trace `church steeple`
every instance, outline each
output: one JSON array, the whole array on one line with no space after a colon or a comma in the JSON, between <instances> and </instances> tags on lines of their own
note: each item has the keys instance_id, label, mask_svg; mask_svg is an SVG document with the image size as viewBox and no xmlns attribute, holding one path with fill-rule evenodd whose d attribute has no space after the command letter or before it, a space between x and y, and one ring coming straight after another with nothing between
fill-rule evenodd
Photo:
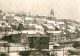
<instances>
[{"instance_id":1,"label":"church steeple","mask_svg":"<svg viewBox=\"0 0 80 56\"><path fill-rule=\"evenodd\" d=\"M52 9L51 8L50 15L53 15L54 17L54 10Z\"/></svg>"}]
</instances>

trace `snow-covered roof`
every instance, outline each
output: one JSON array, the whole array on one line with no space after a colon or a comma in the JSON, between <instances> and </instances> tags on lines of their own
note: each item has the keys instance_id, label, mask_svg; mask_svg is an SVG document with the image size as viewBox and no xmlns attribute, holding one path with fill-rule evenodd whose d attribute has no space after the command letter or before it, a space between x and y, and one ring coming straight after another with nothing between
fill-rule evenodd
<instances>
[{"instance_id":1,"label":"snow-covered roof","mask_svg":"<svg viewBox=\"0 0 80 56\"><path fill-rule=\"evenodd\" d=\"M60 25L61 24L66 24L63 22L58 22L56 23Z\"/></svg>"},{"instance_id":2,"label":"snow-covered roof","mask_svg":"<svg viewBox=\"0 0 80 56\"><path fill-rule=\"evenodd\" d=\"M21 19L21 17L15 16L14 19L15 20L20 22L24 20Z\"/></svg>"},{"instance_id":3,"label":"snow-covered roof","mask_svg":"<svg viewBox=\"0 0 80 56\"><path fill-rule=\"evenodd\" d=\"M63 31L47 31L48 33L59 34ZM65 32L62 33L67 34Z\"/></svg>"},{"instance_id":4,"label":"snow-covered roof","mask_svg":"<svg viewBox=\"0 0 80 56\"><path fill-rule=\"evenodd\" d=\"M55 27L53 25L47 24L42 24L45 26L50 29L53 29Z\"/></svg>"},{"instance_id":5,"label":"snow-covered roof","mask_svg":"<svg viewBox=\"0 0 80 56\"><path fill-rule=\"evenodd\" d=\"M6 13L6 16L14 16L14 14L12 13Z\"/></svg>"},{"instance_id":6,"label":"snow-covered roof","mask_svg":"<svg viewBox=\"0 0 80 56\"><path fill-rule=\"evenodd\" d=\"M40 25L30 23L27 25L32 26L34 26L36 28L44 28Z\"/></svg>"},{"instance_id":7,"label":"snow-covered roof","mask_svg":"<svg viewBox=\"0 0 80 56\"><path fill-rule=\"evenodd\" d=\"M33 18L27 17L25 17L25 20L33 20Z\"/></svg>"},{"instance_id":8,"label":"snow-covered roof","mask_svg":"<svg viewBox=\"0 0 80 56\"><path fill-rule=\"evenodd\" d=\"M76 33L75 30L71 29L67 29L68 31L72 33Z\"/></svg>"},{"instance_id":9,"label":"snow-covered roof","mask_svg":"<svg viewBox=\"0 0 80 56\"><path fill-rule=\"evenodd\" d=\"M44 32L32 30L25 30L21 31L21 33L33 34L38 34L36 33L45 34ZM18 34L19 32L20 31L13 31L12 35L13 34Z\"/></svg>"},{"instance_id":10,"label":"snow-covered roof","mask_svg":"<svg viewBox=\"0 0 80 56\"><path fill-rule=\"evenodd\" d=\"M57 22L55 21L49 20L45 21L48 23L52 23L55 24Z\"/></svg>"},{"instance_id":11,"label":"snow-covered roof","mask_svg":"<svg viewBox=\"0 0 80 56\"><path fill-rule=\"evenodd\" d=\"M56 26L59 30L60 28L60 26L59 25ZM61 29L63 29L64 31L65 27L62 27Z\"/></svg>"},{"instance_id":12,"label":"snow-covered roof","mask_svg":"<svg viewBox=\"0 0 80 56\"><path fill-rule=\"evenodd\" d=\"M74 30L75 28L76 30L76 27L72 25L67 25L69 28Z\"/></svg>"},{"instance_id":13,"label":"snow-covered roof","mask_svg":"<svg viewBox=\"0 0 80 56\"><path fill-rule=\"evenodd\" d=\"M32 26L35 24L30 23L27 25Z\"/></svg>"},{"instance_id":14,"label":"snow-covered roof","mask_svg":"<svg viewBox=\"0 0 80 56\"><path fill-rule=\"evenodd\" d=\"M40 25L35 24L35 26L34 24L35 28L44 28Z\"/></svg>"},{"instance_id":15,"label":"snow-covered roof","mask_svg":"<svg viewBox=\"0 0 80 56\"><path fill-rule=\"evenodd\" d=\"M60 29L60 26L59 25L55 26Z\"/></svg>"},{"instance_id":16,"label":"snow-covered roof","mask_svg":"<svg viewBox=\"0 0 80 56\"><path fill-rule=\"evenodd\" d=\"M46 34L44 32L32 30L23 30L22 33L34 34L40 33L41 34Z\"/></svg>"},{"instance_id":17,"label":"snow-covered roof","mask_svg":"<svg viewBox=\"0 0 80 56\"><path fill-rule=\"evenodd\" d=\"M51 26L46 26L50 29L53 29L55 27Z\"/></svg>"},{"instance_id":18,"label":"snow-covered roof","mask_svg":"<svg viewBox=\"0 0 80 56\"><path fill-rule=\"evenodd\" d=\"M61 33L61 31L46 31L49 33Z\"/></svg>"}]
</instances>

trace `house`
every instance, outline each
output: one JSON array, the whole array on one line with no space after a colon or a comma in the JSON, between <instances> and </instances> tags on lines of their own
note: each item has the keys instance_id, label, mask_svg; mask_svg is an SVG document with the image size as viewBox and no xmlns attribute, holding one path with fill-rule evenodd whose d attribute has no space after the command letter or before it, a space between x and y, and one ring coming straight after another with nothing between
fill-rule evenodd
<instances>
[{"instance_id":1,"label":"house","mask_svg":"<svg viewBox=\"0 0 80 56\"><path fill-rule=\"evenodd\" d=\"M66 40L66 33L63 31L47 31L46 35L47 34L49 37L50 35L50 41L53 42L57 42L61 41Z\"/></svg>"},{"instance_id":2,"label":"house","mask_svg":"<svg viewBox=\"0 0 80 56\"><path fill-rule=\"evenodd\" d=\"M49 20L54 20L55 22L56 18L54 15L51 15L46 18Z\"/></svg>"},{"instance_id":3,"label":"house","mask_svg":"<svg viewBox=\"0 0 80 56\"><path fill-rule=\"evenodd\" d=\"M46 20L45 18L41 18L37 17L36 19L35 17L35 23L39 25L44 24Z\"/></svg>"},{"instance_id":4,"label":"house","mask_svg":"<svg viewBox=\"0 0 80 56\"><path fill-rule=\"evenodd\" d=\"M50 24L54 25L58 22L57 21L47 20L46 20L45 22L46 24Z\"/></svg>"},{"instance_id":5,"label":"house","mask_svg":"<svg viewBox=\"0 0 80 56\"><path fill-rule=\"evenodd\" d=\"M55 25L59 28L58 29L62 30L66 29L66 24L63 22L57 22L57 25Z\"/></svg>"},{"instance_id":6,"label":"house","mask_svg":"<svg viewBox=\"0 0 80 56\"><path fill-rule=\"evenodd\" d=\"M0 21L0 30L3 31L10 31L11 29L11 28L10 24L5 22L6 21Z\"/></svg>"},{"instance_id":7,"label":"house","mask_svg":"<svg viewBox=\"0 0 80 56\"><path fill-rule=\"evenodd\" d=\"M75 30L76 28L76 26L74 25L67 25L68 29L72 29Z\"/></svg>"},{"instance_id":8,"label":"house","mask_svg":"<svg viewBox=\"0 0 80 56\"><path fill-rule=\"evenodd\" d=\"M77 32L73 29L68 29L64 30L66 32L66 36L67 40L70 40L68 39L73 40L77 38Z\"/></svg>"},{"instance_id":9,"label":"house","mask_svg":"<svg viewBox=\"0 0 80 56\"><path fill-rule=\"evenodd\" d=\"M34 25L35 24L30 23L28 24L27 25L28 30L35 30Z\"/></svg>"},{"instance_id":10,"label":"house","mask_svg":"<svg viewBox=\"0 0 80 56\"><path fill-rule=\"evenodd\" d=\"M34 19L30 17L25 17L24 21L26 24L33 23L34 23Z\"/></svg>"},{"instance_id":11,"label":"house","mask_svg":"<svg viewBox=\"0 0 80 56\"><path fill-rule=\"evenodd\" d=\"M35 31L40 31L44 33L44 28L40 25L34 24Z\"/></svg>"},{"instance_id":12,"label":"house","mask_svg":"<svg viewBox=\"0 0 80 56\"><path fill-rule=\"evenodd\" d=\"M16 16L14 18L14 23L21 23L25 21L20 18L22 17Z\"/></svg>"},{"instance_id":13,"label":"house","mask_svg":"<svg viewBox=\"0 0 80 56\"><path fill-rule=\"evenodd\" d=\"M43 29L42 25L34 24L31 23L27 24L28 29L31 30L40 31L44 33L44 27Z\"/></svg>"},{"instance_id":14,"label":"house","mask_svg":"<svg viewBox=\"0 0 80 56\"><path fill-rule=\"evenodd\" d=\"M30 43L28 41L28 37L36 36L40 36L40 35L44 36L46 34L44 33L39 31L31 30L25 30L21 31L20 32L18 31L13 31L12 34L12 41L13 39L14 43L18 43L16 42L21 43L28 43L26 44Z\"/></svg>"},{"instance_id":15,"label":"house","mask_svg":"<svg viewBox=\"0 0 80 56\"><path fill-rule=\"evenodd\" d=\"M6 15L6 21L10 22L11 23L15 22L14 21L14 16L16 16L12 13L6 13L5 17Z\"/></svg>"},{"instance_id":16,"label":"house","mask_svg":"<svg viewBox=\"0 0 80 56\"><path fill-rule=\"evenodd\" d=\"M49 31L54 31L55 30L55 26L50 24L42 24L43 28L44 28L44 32Z\"/></svg>"},{"instance_id":17,"label":"house","mask_svg":"<svg viewBox=\"0 0 80 56\"><path fill-rule=\"evenodd\" d=\"M77 37L75 38L80 38L80 28L78 28L74 30L77 32Z\"/></svg>"},{"instance_id":18,"label":"house","mask_svg":"<svg viewBox=\"0 0 80 56\"><path fill-rule=\"evenodd\" d=\"M43 36L39 35L41 36L36 36L28 37L30 45L31 48L35 48L39 50L44 49L49 49L49 41L50 37L47 36Z\"/></svg>"},{"instance_id":19,"label":"house","mask_svg":"<svg viewBox=\"0 0 80 56\"><path fill-rule=\"evenodd\" d=\"M1 12L0 13L0 21L3 21L4 14Z\"/></svg>"}]
</instances>

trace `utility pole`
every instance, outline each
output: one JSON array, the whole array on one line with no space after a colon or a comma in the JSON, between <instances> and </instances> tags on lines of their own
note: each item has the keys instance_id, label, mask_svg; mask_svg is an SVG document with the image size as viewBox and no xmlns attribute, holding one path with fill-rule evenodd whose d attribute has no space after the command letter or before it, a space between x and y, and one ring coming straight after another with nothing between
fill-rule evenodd
<instances>
[{"instance_id":1,"label":"utility pole","mask_svg":"<svg viewBox=\"0 0 80 56\"><path fill-rule=\"evenodd\" d=\"M64 56L64 40L63 42L63 56Z\"/></svg>"},{"instance_id":2,"label":"utility pole","mask_svg":"<svg viewBox=\"0 0 80 56\"><path fill-rule=\"evenodd\" d=\"M10 43L7 44L8 50L8 56L9 56L10 48Z\"/></svg>"},{"instance_id":3,"label":"utility pole","mask_svg":"<svg viewBox=\"0 0 80 56\"><path fill-rule=\"evenodd\" d=\"M63 56L64 56L64 49L65 45L64 44L64 39L62 38L63 40L62 39L63 43ZM64 32L62 28L62 36L63 38L64 36Z\"/></svg>"}]
</instances>

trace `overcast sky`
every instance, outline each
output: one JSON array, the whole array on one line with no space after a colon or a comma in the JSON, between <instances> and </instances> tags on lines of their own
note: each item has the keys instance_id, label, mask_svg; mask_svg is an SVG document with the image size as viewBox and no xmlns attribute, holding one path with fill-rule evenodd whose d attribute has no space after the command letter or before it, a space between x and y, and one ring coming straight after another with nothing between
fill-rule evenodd
<instances>
[{"instance_id":1,"label":"overcast sky","mask_svg":"<svg viewBox=\"0 0 80 56\"><path fill-rule=\"evenodd\" d=\"M30 13L33 15L41 14L42 15L49 15L50 13L51 8L55 9L54 10L54 11L56 18L61 19L70 18L68 19L73 19L79 21L80 17L80 0L0 0L0 9L1 9L5 12L12 12L10 11L18 12L24 12L28 14L30 10Z\"/></svg>"}]
</instances>

